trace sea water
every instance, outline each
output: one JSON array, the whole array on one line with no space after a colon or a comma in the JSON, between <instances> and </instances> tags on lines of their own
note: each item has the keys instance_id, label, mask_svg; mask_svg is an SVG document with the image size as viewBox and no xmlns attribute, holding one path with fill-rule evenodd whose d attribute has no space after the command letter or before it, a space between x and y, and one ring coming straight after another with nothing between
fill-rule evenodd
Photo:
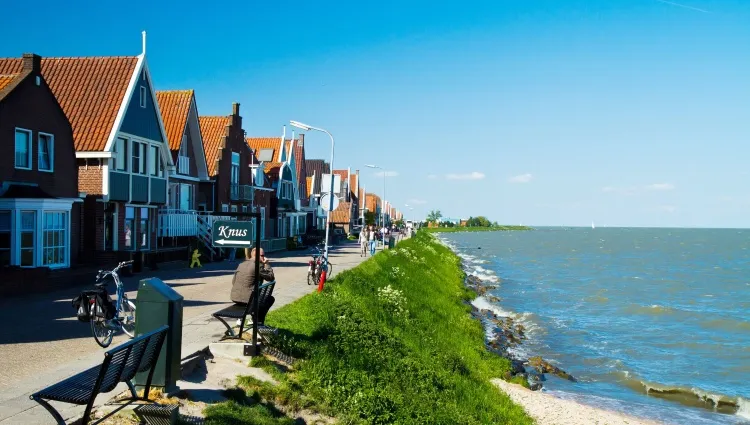
<instances>
[{"instance_id":1,"label":"sea water","mask_svg":"<svg viewBox=\"0 0 750 425\"><path fill-rule=\"evenodd\" d=\"M462 257L469 272L498 286L489 293L501 299L493 303L481 298L474 302L481 308L490 308L502 315L513 315L526 326L528 339L519 350L522 356L539 355L578 378L575 383L548 376L544 390L561 397L671 424L750 424L750 230L717 229L585 228L541 228L531 231L489 232L446 234L439 236Z\"/></svg>"}]
</instances>

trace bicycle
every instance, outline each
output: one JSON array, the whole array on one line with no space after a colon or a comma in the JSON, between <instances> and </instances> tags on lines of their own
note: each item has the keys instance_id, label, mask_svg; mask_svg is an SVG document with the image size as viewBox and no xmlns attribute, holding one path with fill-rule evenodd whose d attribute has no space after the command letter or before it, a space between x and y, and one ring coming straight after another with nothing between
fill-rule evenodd
<instances>
[{"instance_id":1,"label":"bicycle","mask_svg":"<svg viewBox=\"0 0 750 425\"><path fill-rule=\"evenodd\" d=\"M120 262L112 271L100 270L97 275L95 287L101 291L101 295L90 298L91 324L92 332L95 340L100 346L106 348L111 344L116 330L120 329L132 339L135 334L135 304L129 300L124 290L124 286L117 272L121 269L132 265L133 261ZM117 299L114 312L109 312L112 302L106 290L108 276L115 282ZM102 306L102 301L110 304ZM108 319L108 315L113 316Z\"/></svg>"},{"instance_id":2,"label":"bicycle","mask_svg":"<svg viewBox=\"0 0 750 425\"><path fill-rule=\"evenodd\" d=\"M318 255L312 254L312 260L308 261L308 266L307 285L317 285L320 280L320 275L324 266L326 269L329 276L332 272L332 264L324 258L323 251L318 247L312 247L311 249L317 251ZM325 265L322 263L325 262Z\"/></svg>"}]
</instances>

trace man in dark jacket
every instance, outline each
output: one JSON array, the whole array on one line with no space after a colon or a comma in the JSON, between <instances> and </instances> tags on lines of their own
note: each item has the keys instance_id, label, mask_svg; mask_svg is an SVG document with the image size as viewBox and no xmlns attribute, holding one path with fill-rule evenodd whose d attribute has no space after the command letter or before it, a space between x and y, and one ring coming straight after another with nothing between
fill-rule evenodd
<instances>
[{"instance_id":1,"label":"man in dark jacket","mask_svg":"<svg viewBox=\"0 0 750 425\"><path fill-rule=\"evenodd\" d=\"M259 273L261 281L272 281L275 279L273 271L267 258L265 258L263 249L258 250L254 247L250 252L250 258L240 263L236 270L232 285L231 294L231 300L238 304L247 304L253 290L255 279L255 256L260 255L260 268Z\"/></svg>"}]
</instances>

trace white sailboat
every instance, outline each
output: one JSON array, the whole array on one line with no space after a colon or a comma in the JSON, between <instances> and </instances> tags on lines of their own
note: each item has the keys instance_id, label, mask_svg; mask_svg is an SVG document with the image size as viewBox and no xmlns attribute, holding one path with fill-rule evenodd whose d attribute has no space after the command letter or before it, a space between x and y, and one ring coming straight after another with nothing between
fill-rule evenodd
<instances>
[{"instance_id":1,"label":"white sailboat","mask_svg":"<svg viewBox=\"0 0 750 425\"><path fill-rule=\"evenodd\" d=\"M595 225L593 221L592 220L591 227L593 229L595 229Z\"/></svg>"}]
</instances>

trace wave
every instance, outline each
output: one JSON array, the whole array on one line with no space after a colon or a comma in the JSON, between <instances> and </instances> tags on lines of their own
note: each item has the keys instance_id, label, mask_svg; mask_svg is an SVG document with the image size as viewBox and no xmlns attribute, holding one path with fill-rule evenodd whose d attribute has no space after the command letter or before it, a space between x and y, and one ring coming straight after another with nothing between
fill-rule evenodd
<instances>
[{"instance_id":1,"label":"wave","mask_svg":"<svg viewBox=\"0 0 750 425\"><path fill-rule=\"evenodd\" d=\"M634 390L650 396L659 398L679 403L686 406L702 408L725 414L733 414L750 419L750 401L739 396L730 396L704 390L696 387L676 386L655 383L640 379L630 372L624 371L616 371L622 377L621 382L626 386Z\"/></svg>"}]
</instances>

